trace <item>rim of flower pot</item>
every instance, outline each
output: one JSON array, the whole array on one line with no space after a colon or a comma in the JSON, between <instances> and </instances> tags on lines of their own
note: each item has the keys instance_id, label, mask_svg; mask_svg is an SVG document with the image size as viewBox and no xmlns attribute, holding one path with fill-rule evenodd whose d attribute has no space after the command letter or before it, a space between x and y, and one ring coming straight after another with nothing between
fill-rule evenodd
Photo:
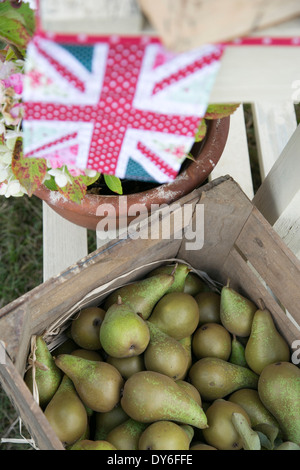
<instances>
[{"instance_id":1,"label":"rim of flower pot","mask_svg":"<svg viewBox=\"0 0 300 470\"><path fill-rule=\"evenodd\" d=\"M57 191L51 191L43 185L36 190L34 195L47 203L53 210L66 219L75 224L91 230L97 230L97 225L104 217L107 218L107 213L105 216L97 215L97 210L100 205L109 204L118 222L122 218L126 217L128 224L138 216L134 211L134 216L128 217L128 209L135 204L142 204L146 209L149 214L151 210L151 205L156 204L160 206L164 204L170 204L189 193L198 187L204 182L215 167L220 159L226 144L228 136L230 124L230 116L221 119L211 120L207 120L207 132L204 141L194 144L191 153L195 160L186 160L184 165L181 171L174 181L160 185L152 189L128 195L97 195L87 193L80 204L68 200ZM102 205L101 214L104 209Z\"/></svg>"}]
</instances>

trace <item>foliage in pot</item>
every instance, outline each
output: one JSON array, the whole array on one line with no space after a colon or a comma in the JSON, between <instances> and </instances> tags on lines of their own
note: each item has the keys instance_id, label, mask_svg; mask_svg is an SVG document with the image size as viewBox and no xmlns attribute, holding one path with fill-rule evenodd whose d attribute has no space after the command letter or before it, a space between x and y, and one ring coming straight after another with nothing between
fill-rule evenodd
<instances>
[{"instance_id":1,"label":"foliage in pot","mask_svg":"<svg viewBox=\"0 0 300 470\"><path fill-rule=\"evenodd\" d=\"M0 188L0 195L7 197L13 196L18 197L26 195L30 197L34 194L44 200L62 215L64 215L56 201L60 201L67 211L88 212L94 211L94 206L103 203L103 199L97 200L94 192L100 181L104 183L104 188L109 189L110 194L123 195L123 181L112 175L101 175L93 170L82 170L40 158L23 158L22 149L22 120L23 116L22 97L22 89L24 73L24 61L27 45L33 35L35 26L34 13L27 3L17 2L18 9L14 7L8 0L0 3L0 19L5 26L1 31L0 40L2 44L0 52ZM143 185L137 191L145 201L149 196L150 200L156 203L162 201L168 203L172 202L203 182L216 164L221 155L227 139L229 120L228 116L234 112L239 105L212 105L208 107L206 115L200 126L195 139L196 143L192 152L193 156L188 155L181 173L173 183L162 185L158 188L154 187L149 193ZM201 164L201 151L199 154L199 145L208 150L208 143L215 139L217 134L220 139L216 154L209 150L211 157L206 161L205 165ZM174 193L170 198L157 198L165 189L169 194ZM81 221L79 225L95 228L95 224ZM118 204L117 196L110 196L109 203ZM178 189L179 181L185 184L185 189ZM132 195L128 195L135 202L140 202ZM102 189L100 197L107 192ZM155 196L157 200L150 199ZM179 196L174 197L175 193Z\"/></svg>"}]
</instances>

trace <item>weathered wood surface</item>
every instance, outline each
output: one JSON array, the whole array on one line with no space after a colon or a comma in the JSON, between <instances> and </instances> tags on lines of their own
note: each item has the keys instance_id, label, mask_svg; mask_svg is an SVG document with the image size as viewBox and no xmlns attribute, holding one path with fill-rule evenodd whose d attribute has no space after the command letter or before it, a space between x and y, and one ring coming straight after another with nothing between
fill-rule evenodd
<instances>
[{"instance_id":1,"label":"weathered wood surface","mask_svg":"<svg viewBox=\"0 0 300 470\"><path fill-rule=\"evenodd\" d=\"M52 32L91 34L137 34L141 32L144 22L143 17L136 0L86 0L83 2L80 0L57 0L54 2L51 0L40 0L40 8L42 25L44 30Z\"/></svg>"},{"instance_id":2,"label":"weathered wood surface","mask_svg":"<svg viewBox=\"0 0 300 470\"><path fill-rule=\"evenodd\" d=\"M252 177L247 138L244 110L242 105L239 107L230 118L230 128L227 142L221 158L209 177L210 181L215 179L221 176L229 174L240 186L246 195L251 199L253 198L254 194Z\"/></svg>"},{"instance_id":3,"label":"weathered wood surface","mask_svg":"<svg viewBox=\"0 0 300 470\"><path fill-rule=\"evenodd\" d=\"M64 270L78 260L88 255L87 230L83 228L73 224L54 212L44 201L43 203L43 256L45 261L43 265L43 279L45 281Z\"/></svg>"},{"instance_id":4,"label":"weathered wood surface","mask_svg":"<svg viewBox=\"0 0 300 470\"><path fill-rule=\"evenodd\" d=\"M300 255L300 238L299 234L300 220L300 211L299 207L300 191L300 127L299 125L274 164L256 194L253 200L254 204L280 235L297 256Z\"/></svg>"}]
</instances>

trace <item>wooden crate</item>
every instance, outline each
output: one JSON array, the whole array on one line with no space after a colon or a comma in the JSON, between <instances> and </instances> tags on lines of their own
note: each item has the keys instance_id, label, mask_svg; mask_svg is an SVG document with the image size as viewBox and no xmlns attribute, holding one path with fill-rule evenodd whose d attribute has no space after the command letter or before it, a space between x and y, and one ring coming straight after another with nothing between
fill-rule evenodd
<instances>
[{"instance_id":1,"label":"wooden crate","mask_svg":"<svg viewBox=\"0 0 300 470\"><path fill-rule=\"evenodd\" d=\"M171 239L146 239L150 222L152 230L163 225L170 213L166 208L159 220L154 214L143 222L140 231L140 238L134 240L129 237L119 240L113 240L59 274L0 310L0 382L13 403L38 448L45 450L63 450L61 443L50 427L42 411L25 385L23 378L32 336L48 332L47 341L60 337L54 335L80 307L95 305L112 290L128 282L141 278L156 266L175 259L186 262L195 269L206 272L215 282L223 284L230 278L232 287L255 302L262 299L270 311L279 330L293 348L300 336L299 326L300 320L300 262L291 252L233 179L229 177L221 177L196 190L170 207L173 213ZM196 228L201 235L203 228L204 244L197 250L191 249L191 235ZM189 204L193 217L187 221L181 216ZM196 218L204 207L204 226Z\"/></svg>"}]
</instances>

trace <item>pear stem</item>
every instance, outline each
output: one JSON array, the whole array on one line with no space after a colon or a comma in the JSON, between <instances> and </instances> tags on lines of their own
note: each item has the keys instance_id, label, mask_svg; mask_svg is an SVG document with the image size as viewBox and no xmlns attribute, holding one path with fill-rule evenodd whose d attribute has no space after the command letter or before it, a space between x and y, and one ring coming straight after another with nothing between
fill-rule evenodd
<instances>
[{"instance_id":1,"label":"pear stem","mask_svg":"<svg viewBox=\"0 0 300 470\"><path fill-rule=\"evenodd\" d=\"M227 278L227 282L226 287L228 287L229 289L230 283L230 278Z\"/></svg>"},{"instance_id":2,"label":"pear stem","mask_svg":"<svg viewBox=\"0 0 300 470\"><path fill-rule=\"evenodd\" d=\"M122 303L122 299L121 296L118 296L117 304L120 305L122 305L123 301Z\"/></svg>"}]
</instances>

